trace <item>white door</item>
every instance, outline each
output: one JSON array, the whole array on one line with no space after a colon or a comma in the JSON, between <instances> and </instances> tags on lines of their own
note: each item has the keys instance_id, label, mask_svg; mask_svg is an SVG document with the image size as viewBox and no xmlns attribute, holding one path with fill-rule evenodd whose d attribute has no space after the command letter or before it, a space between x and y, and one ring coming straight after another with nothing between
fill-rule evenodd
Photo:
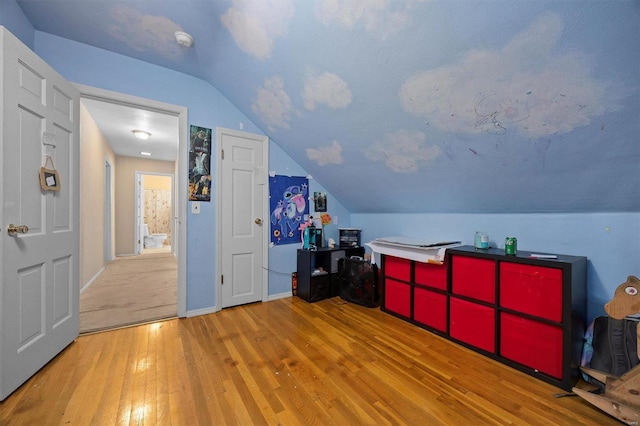
<instances>
[{"instance_id":1,"label":"white door","mask_svg":"<svg viewBox=\"0 0 640 426\"><path fill-rule=\"evenodd\" d=\"M135 223L136 229L136 240L134 244L134 254L139 254L143 253L144 243L144 176L140 172L136 171L135 174L135 179L136 215L136 219Z\"/></svg>"},{"instance_id":2,"label":"white door","mask_svg":"<svg viewBox=\"0 0 640 426\"><path fill-rule=\"evenodd\" d=\"M2 51L1 80L3 109L2 113L0 205L1 272L2 276L0 304L0 399L4 399L76 338L79 330L78 312L79 290L79 199L79 96L78 91L4 28L0 27ZM60 191L42 191L39 178L39 169L45 162L46 154L51 156L59 177L56 183ZM14 233L9 230L10 224L28 227L28 233Z\"/></svg>"},{"instance_id":3,"label":"white door","mask_svg":"<svg viewBox=\"0 0 640 426\"><path fill-rule=\"evenodd\" d=\"M218 259L220 308L266 300L267 286L267 270L266 246L268 227L268 191L266 170L268 159L268 137L224 129L217 129L218 153L218 235L221 235L217 248L219 255Z\"/></svg>"}]
</instances>

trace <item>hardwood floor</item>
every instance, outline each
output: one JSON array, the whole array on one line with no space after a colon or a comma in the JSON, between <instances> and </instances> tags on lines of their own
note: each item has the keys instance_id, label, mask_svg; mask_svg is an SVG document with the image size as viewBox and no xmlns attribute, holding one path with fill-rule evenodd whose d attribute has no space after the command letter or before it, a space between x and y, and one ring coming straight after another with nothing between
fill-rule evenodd
<instances>
[{"instance_id":1,"label":"hardwood floor","mask_svg":"<svg viewBox=\"0 0 640 426\"><path fill-rule=\"evenodd\" d=\"M402 424L415 425L472 425L489 424L539 425L618 424L615 420L577 397L553 398L562 390L489 359L380 311L346 303L337 298L309 304L296 297L230 308L213 314L184 319L177 319L82 336L0 405L0 425L120 425L129 424L198 425L249 424L316 425Z\"/></svg>"},{"instance_id":2,"label":"hardwood floor","mask_svg":"<svg viewBox=\"0 0 640 426\"><path fill-rule=\"evenodd\" d=\"M166 249L145 249L142 255L118 258L108 264L100 276L80 296L80 332L85 333L177 316L177 260L167 247Z\"/></svg>"}]
</instances>

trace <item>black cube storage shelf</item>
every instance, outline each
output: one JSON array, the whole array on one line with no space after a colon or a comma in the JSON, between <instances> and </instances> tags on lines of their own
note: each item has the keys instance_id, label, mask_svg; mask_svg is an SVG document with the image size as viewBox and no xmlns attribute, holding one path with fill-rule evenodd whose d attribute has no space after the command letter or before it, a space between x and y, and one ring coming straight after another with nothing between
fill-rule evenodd
<instances>
[{"instance_id":1,"label":"black cube storage shelf","mask_svg":"<svg viewBox=\"0 0 640 426\"><path fill-rule=\"evenodd\" d=\"M297 296L308 302L314 302L339 295L340 291L338 279L338 261L342 258L349 258L352 256L364 256L364 247L353 247L349 248L320 248L313 250L297 249ZM314 274L321 267L323 272Z\"/></svg>"}]
</instances>

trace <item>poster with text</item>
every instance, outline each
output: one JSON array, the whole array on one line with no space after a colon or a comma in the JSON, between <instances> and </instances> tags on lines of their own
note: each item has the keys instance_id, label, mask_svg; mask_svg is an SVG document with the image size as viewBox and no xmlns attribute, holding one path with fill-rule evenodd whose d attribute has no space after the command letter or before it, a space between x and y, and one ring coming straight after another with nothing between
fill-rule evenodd
<instances>
[{"instance_id":1,"label":"poster with text","mask_svg":"<svg viewBox=\"0 0 640 426\"><path fill-rule=\"evenodd\" d=\"M307 198L309 182L307 178L276 175L270 178L270 200L271 242L275 245L301 243L301 233L300 226L309 214L308 196Z\"/></svg>"},{"instance_id":2,"label":"poster with text","mask_svg":"<svg viewBox=\"0 0 640 426\"><path fill-rule=\"evenodd\" d=\"M212 180L211 171L211 144L212 130L207 128L200 127L191 125L190 128L189 169L189 201L204 201L209 202L211 199L211 186Z\"/></svg>"}]
</instances>

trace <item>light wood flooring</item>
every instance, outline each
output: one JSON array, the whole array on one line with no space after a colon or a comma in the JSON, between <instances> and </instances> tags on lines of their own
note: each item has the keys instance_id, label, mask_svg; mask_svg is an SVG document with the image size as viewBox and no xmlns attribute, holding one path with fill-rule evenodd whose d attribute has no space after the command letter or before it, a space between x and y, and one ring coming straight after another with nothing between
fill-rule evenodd
<instances>
[{"instance_id":1,"label":"light wood flooring","mask_svg":"<svg viewBox=\"0 0 640 426\"><path fill-rule=\"evenodd\" d=\"M80 296L80 332L85 333L177 316L177 259L168 249L146 250L139 256L121 257L107 264L105 270Z\"/></svg>"},{"instance_id":2,"label":"light wood flooring","mask_svg":"<svg viewBox=\"0 0 640 426\"><path fill-rule=\"evenodd\" d=\"M216 313L185 319L177 319L82 336L0 405L0 425L325 425L396 424L421 425L615 425L617 421L577 397L553 398L561 390L380 311L346 303L336 298L309 304L296 297L229 308Z\"/></svg>"}]
</instances>

